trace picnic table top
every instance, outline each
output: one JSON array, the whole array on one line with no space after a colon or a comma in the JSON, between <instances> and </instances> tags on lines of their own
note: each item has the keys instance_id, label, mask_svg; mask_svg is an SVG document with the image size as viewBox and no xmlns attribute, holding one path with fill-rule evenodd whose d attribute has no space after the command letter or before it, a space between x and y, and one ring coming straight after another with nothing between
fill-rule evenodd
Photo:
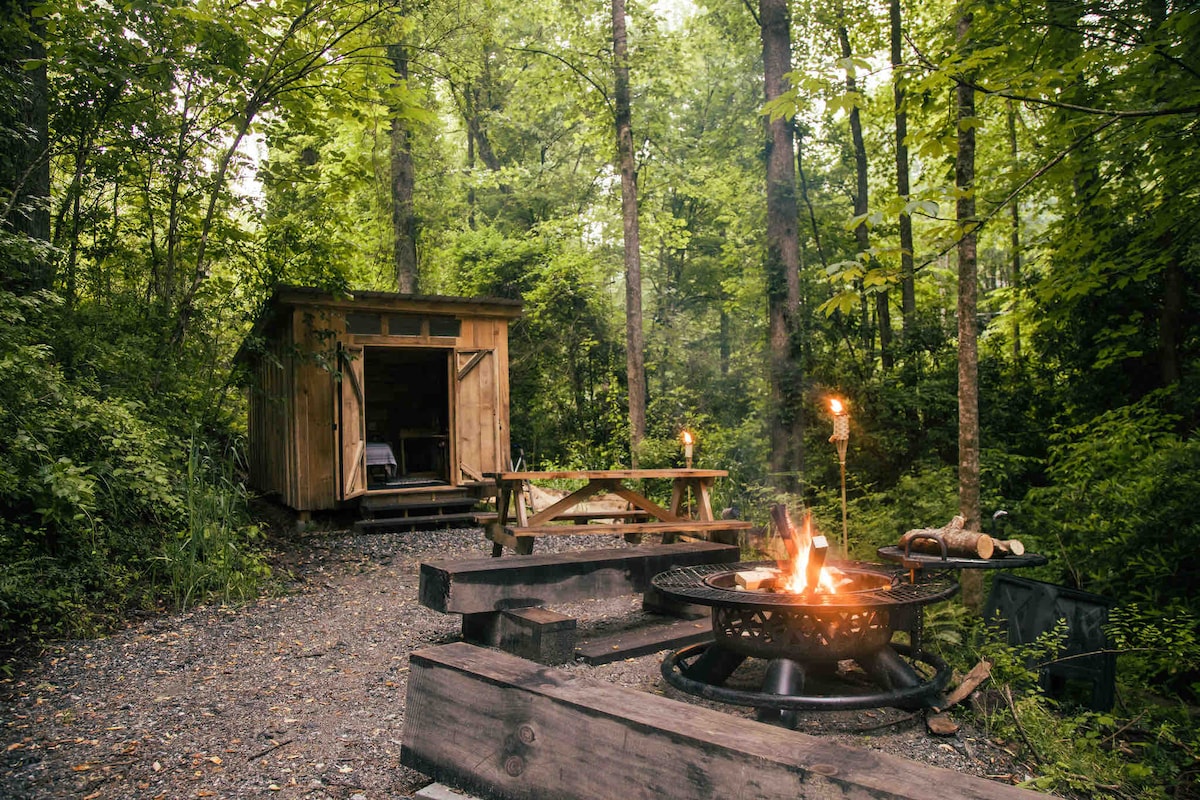
<instances>
[{"instance_id":1,"label":"picnic table top","mask_svg":"<svg viewBox=\"0 0 1200 800\"><path fill-rule=\"evenodd\" d=\"M613 470L520 471L516 472L485 473L485 476L501 481L576 479L596 480L645 479L659 478L664 479L714 478L728 476L728 470L686 469L620 469Z\"/></svg>"}]
</instances>

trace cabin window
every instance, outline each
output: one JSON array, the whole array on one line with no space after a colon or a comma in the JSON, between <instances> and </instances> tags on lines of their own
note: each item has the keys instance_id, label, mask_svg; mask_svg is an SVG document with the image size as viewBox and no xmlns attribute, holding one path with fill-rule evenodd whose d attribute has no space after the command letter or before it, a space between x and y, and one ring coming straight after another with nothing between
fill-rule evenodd
<instances>
[{"instance_id":1,"label":"cabin window","mask_svg":"<svg viewBox=\"0 0 1200 800\"><path fill-rule=\"evenodd\" d=\"M429 336L434 337L459 337L461 324L459 319L454 317L429 317Z\"/></svg>"},{"instance_id":2,"label":"cabin window","mask_svg":"<svg viewBox=\"0 0 1200 800\"><path fill-rule=\"evenodd\" d=\"M396 336L422 336L422 328L423 318L419 316L396 314L388 316L388 327L389 335Z\"/></svg>"},{"instance_id":3,"label":"cabin window","mask_svg":"<svg viewBox=\"0 0 1200 800\"><path fill-rule=\"evenodd\" d=\"M376 313L354 312L347 312L346 317L346 331L351 334L378 335L382 333L382 320L380 315Z\"/></svg>"}]
</instances>

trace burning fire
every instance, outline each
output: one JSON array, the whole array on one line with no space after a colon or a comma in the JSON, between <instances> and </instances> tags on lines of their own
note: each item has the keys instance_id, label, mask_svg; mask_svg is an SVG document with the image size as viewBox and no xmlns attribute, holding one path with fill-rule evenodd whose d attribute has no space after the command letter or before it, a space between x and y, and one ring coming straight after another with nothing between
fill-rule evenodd
<instances>
[{"instance_id":1,"label":"burning fire","mask_svg":"<svg viewBox=\"0 0 1200 800\"><path fill-rule=\"evenodd\" d=\"M693 443L693 438L690 432L685 430L682 434L682 440L685 445L689 445Z\"/></svg>"},{"instance_id":2,"label":"burning fire","mask_svg":"<svg viewBox=\"0 0 1200 800\"><path fill-rule=\"evenodd\" d=\"M830 398L830 406L831 412L835 415L839 415L843 413L844 407L841 401L836 398Z\"/></svg>"},{"instance_id":3,"label":"burning fire","mask_svg":"<svg viewBox=\"0 0 1200 800\"><path fill-rule=\"evenodd\" d=\"M798 537L793 535L794 549L789 545L790 561L780 563L781 576L783 579L781 588L790 593L823 592L834 593L837 589L835 578L824 564L828 543L823 535L813 533L810 513L806 514L801 532Z\"/></svg>"}]
</instances>

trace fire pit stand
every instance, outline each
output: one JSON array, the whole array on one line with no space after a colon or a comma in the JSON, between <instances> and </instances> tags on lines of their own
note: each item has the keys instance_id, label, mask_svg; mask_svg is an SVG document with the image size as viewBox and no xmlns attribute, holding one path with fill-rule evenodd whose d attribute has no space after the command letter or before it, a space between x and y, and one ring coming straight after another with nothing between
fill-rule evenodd
<instances>
[{"instance_id":1,"label":"fire pit stand","mask_svg":"<svg viewBox=\"0 0 1200 800\"><path fill-rule=\"evenodd\" d=\"M775 567L775 561L734 565L716 564L680 568L661 573L652 580L655 587L672 598L711 607L714 643L681 648L662 662L662 674L669 684L687 693L726 703L759 708L761 717L793 724L795 711L803 709L851 709L890 706L913 709L935 704L949 678L949 670L939 658L923 650L921 642L922 606L951 597L959 589L957 582L943 575L912 583L902 571L858 561L833 564L849 582L834 593L801 594L737 589L737 571ZM854 660L878 689L874 692L806 693L806 688L838 670L838 661ZM748 658L766 659L765 673L760 691L733 688L724 684ZM911 644L907 647L890 643L895 630L909 631ZM917 662L932 668L933 676L925 677L913 667Z\"/></svg>"}]
</instances>

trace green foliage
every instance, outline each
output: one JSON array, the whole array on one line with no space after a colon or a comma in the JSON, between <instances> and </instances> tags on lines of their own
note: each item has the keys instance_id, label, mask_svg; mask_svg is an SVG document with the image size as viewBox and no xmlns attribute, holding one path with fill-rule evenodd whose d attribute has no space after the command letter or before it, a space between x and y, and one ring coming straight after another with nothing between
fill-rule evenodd
<instances>
[{"instance_id":1,"label":"green foliage","mask_svg":"<svg viewBox=\"0 0 1200 800\"><path fill-rule=\"evenodd\" d=\"M1123 683L1139 692L1148 688L1172 691L1195 701L1200 698L1200 620L1194 612L1177 607L1147 609L1135 602L1112 609L1106 633L1112 648L1120 653L1119 669Z\"/></svg>"},{"instance_id":2,"label":"green foliage","mask_svg":"<svg viewBox=\"0 0 1200 800\"><path fill-rule=\"evenodd\" d=\"M1066 429L1052 438L1047 475L1052 484L1031 491L1023 508L1058 544L1062 567L1073 584L1098 593L1161 607L1178 604L1200 613L1193 587L1200 575L1197 544L1200 540L1200 520L1194 510L1195 487L1200 483L1200 442L1181 439L1172 431L1177 420L1162 408L1168 396L1157 394L1142 401L1105 412L1086 424Z\"/></svg>"},{"instance_id":3,"label":"green foliage","mask_svg":"<svg viewBox=\"0 0 1200 800\"><path fill-rule=\"evenodd\" d=\"M1067 708L1045 696L1039 686L1039 669L1058 657L1067 635L1064 621L1027 645L1012 646L1003 641L1003 635L982 620L963 617L960 610L958 625L967 635L957 647L952 639L941 639L949 660L962 670L984 658L991 664L990 680L974 705L989 735L1013 748L1031 775L1026 783L1029 787L1066 796L1086 798L1167 798L1196 771L1197 736L1186 709L1168 708L1153 703L1140 706L1125 719L1117 712L1100 712ZM1118 632L1147 619L1134 610L1130 615L1116 615L1114 646L1122 647L1145 640L1133 633L1127 640ZM1136 686L1138 676L1122 674L1123 682ZM1183 656L1188 645L1180 649L1178 640L1173 647Z\"/></svg>"},{"instance_id":4,"label":"green foliage","mask_svg":"<svg viewBox=\"0 0 1200 800\"><path fill-rule=\"evenodd\" d=\"M155 569L162 573L161 585L168 587L175 605L185 608L214 598L227 603L244 602L254 596L260 584L271 575L262 553L255 549L261 537L260 528L248 522L246 490L235 475L236 454L231 448L214 455L202 444L194 439L190 445L183 495L185 504L184 524L174 535L166 537L155 560Z\"/></svg>"},{"instance_id":5,"label":"green foliage","mask_svg":"<svg viewBox=\"0 0 1200 800\"><path fill-rule=\"evenodd\" d=\"M70 381L54 349L45 343L47 326L64 328L59 299L49 293L24 297L0 292L0 496L5 512L0 521L0 639L7 642L31 636L76 636L96 631L125 609L153 603L162 595L182 597L177 588L157 580L154 564L169 531L192 517L191 497L182 492L178 440L147 404L112 395L101 387L94 364ZM228 566L228 588L243 593L261 574L256 556L238 549L235 559L227 545L219 556ZM226 515L245 502L226 482ZM225 592L227 588L211 579L197 589ZM239 530L230 535L230 543L251 531Z\"/></svg>"},{"instance_id":6,"label":"green foliage","mask_svg":"<svg viewBox=\"0 0 1200 800\"><path fill-rule=\"evenodd\" d=\"M866 560L875 560L877 547L896 544L902 534L909 529L945 525L957 512L957 478L954 470L946 466L917 464L911 472L904 473L892 487L858 494L848 505L849 531L852 556ZM814 508L820 528L827 533L841 530L840 494L831 487L818 495Z\"/></svg>"}]
</instances>

